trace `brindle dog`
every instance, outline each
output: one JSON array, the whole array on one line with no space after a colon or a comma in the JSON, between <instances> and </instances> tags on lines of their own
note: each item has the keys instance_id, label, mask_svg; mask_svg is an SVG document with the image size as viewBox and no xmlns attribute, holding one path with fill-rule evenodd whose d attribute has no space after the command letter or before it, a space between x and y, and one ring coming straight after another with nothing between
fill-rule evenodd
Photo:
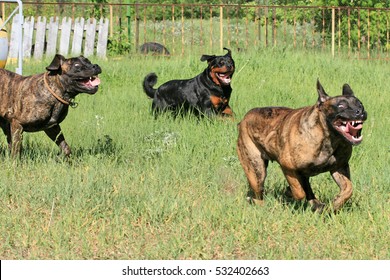
<instances>
[{"instance_id":1,"label":"brindle dog","mask_svg":"<svg viewBox=\"0 0 390 280\"><path fill-rule=\"evenodd\" d=\"M352 146L360 144L362 140L362 129L363 123L367 118L367 114L362 104L355 96L349 85L345 84L341 96L331 97L327 95L319 81L317 81L318 100L315 105L298 109L293 109L282 107L274 107L256 108L249 111L239 125L239 134L237 146L238 155L254 195L250 200L256 203L262 202L266 175L266 169L270 160L278 162L289 184L288 192L295 200L302 200L305 196L314 211L322 212L325 205L316 199L309 182L309 177L328 171L340 188L340 192L335 198L333 204L334 211L339 210L342 206L352 195L352 186L350 176L349 160L352 152Z\"/></svg>"},{"instance_id":2,"label":"brindle dog","mask_svg":"<svg viewBox=\"0 0 390 280\"><path fill-rule=\"evenodd\" d=\"M46 68L47 72L30 76L22 76L0 68L0 125L7 138L7 140L12 156L20 155L22 138L23 131L29 132L44 131L61 149L65 156L69 156L71 152L70 148L66 142L59 125L65 118L68 112L69 106L73 104L74 97L80 93L93 94L97 92L100 79L96 76L101 73L101 69L97 64L93 64L86 58L82 56L68 59L57 53L50 65Z\"/></svg>"},{"instance_id":3,"label":"brindle dog","mask_svg":"<svg viewBox=\"0 0 390 280\"><path fill-rule=\"evenodd\" d=\"M171 111L175 113L183 113L191 111L197 115L204 116L202 115L210 116L214 115L233 116L233 112L229 105L232 89L230 85L235 69L235 64L229 49L223 48L229 52L223 56L209 55L202 55L200 61L207 61L208 67L200 74L193 78L184 80L172 80L162 84L159 88L155 89L153 87L157 82L157 77L155 73L148 74L144 79L143 86L144 90L148 97L153 98L152 109L154 113L166 111Z\"/></svg>"}]
</instances>

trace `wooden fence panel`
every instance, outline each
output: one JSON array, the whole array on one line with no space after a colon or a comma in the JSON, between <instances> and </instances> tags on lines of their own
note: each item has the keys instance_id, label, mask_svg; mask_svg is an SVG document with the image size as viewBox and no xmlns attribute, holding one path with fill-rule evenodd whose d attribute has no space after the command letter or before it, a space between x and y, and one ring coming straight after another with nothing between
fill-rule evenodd
<instances>
[{"instance_id":1,"label":"wooden fence panel","mask_svg":"<svg viewBox=\"0 0 390 280\"><path fill-rule=\"evenodd\" d=\"M57 17L51 17L48 24L47 28L48 28L47 36L48 40L47 41L47 45L46 56L51 57L53 57L56 53L57 44L58 36L59 22L59 18Z\"/></svg>"},{"instance_id":2,"label":"wooden fence panel","mask_svg":"<svg viewBox=\"0 0 390 280\"><path fill-rule=\"evenodd\" d=\"M72 25L71 20L71 18L64 17L62 21L61 28L61 33L60 42L59 53L63 55L63 56L67 56L69 51L69 46L71 30Z\"/></svg>"},{"instance_id":3,"label":"wooden fence panel","mask_svg":"<svg viewBox=\"0 0 390 280\"><path fill-rule=\"evenodd\" d=\"M108 39L109 21L106 17L106 19L101 18L99 22L98 30L98 34L97 51L97 56L100 57L106 57L107 43Z\"/></svg>"},{"instance_id":4,"label":"wooden fence panel","mask_svg":"<svg viewBox=\"0 0 390 280\"><path fill-rule=\"evenodd\" d=\"M38 20L36 26L36 32L34 48L34 52L33 54L35 59L42 59L44 51L45 44L46 24L46 18L44 17L38 17Z\"/></svg>"},{"instance_id":5,"label":"wooden fence panel","mask_svg":"<svg viewBox=\"0 0 390 280\"><path fill-rule=\"evenodd\" d=\"M96 29L96 19L89 19L91 20L87 20L86 27L86 36L84 50L84 56L89 57L87 56L93 55L94 45L95 41Z\"/></svg>"},{"instance_id":6,"label":"wooden fence panel","mask_svg":"<svg viewBox=\"0 0 390 280\"><path fill-rule=\"evenodd\" d=\"M31 57L32 43L34 27L34 23L35 21L34 17L30 17L26 19L25 20L23 26L24 31L23 36L23 54L24 58L29 58Z\"/></svg>"},{"instance_id":7,"label":"wooden fence panel","mask_svg":"<svg viewBox=\"0 0 390 280\"><path fill-rule=\"evenodd\" d=\"M13 20L10 44L10 49L8 58L12 60L17 58L19 47L17 38L17 34L23 33L23 57L26 58L34 57L36 59L42 59L44 55L52 57L57 53L68 56L70 51L72 56L76 56L82 54L87 57L95 54L95 46L96 48L96 55L100 57L105 57L107 50L108 33L109 23L109 19L100 19L98 25L96 19L91 19L77 18L73 22L71 17L64 17L61 22L58 17L51 17L48 23L46 17L38 17L37 22L33 16L24 20L23 31L20 31L20 24L18 24L18 17L14 17ZM70 43L72 39L71 50Z\"/></svg>"},{"instance_id":8,"label":"wooden fence panel","mask_svg":"<svg viewBox=\"0 0 390 280\"><path fill-rule=\"evenodd\" d=\"M166 46L173 55L180 53L192 52L200 47L202 51L211 51L222 46L242 50L249 49L253 47L287 47L328 51L332 48L332 55L338 54L342 56L347 52L348 57L385 59L390 60L390 43L389 28L390 8L346 7L317 6L263 5L253 3L267 1L252 1L247 4L150 4L144 3L124 4L90 3L70 3L66 2L50 3L24 2L26 15L38 15L48 7L54 7L55 12L62 18L66 16L74 18L83 17L86 10L99 11L98 15L106 15L110 20L110 37L119 36L121 41L132 45L132 51L136 51L143 42L159 42ZM105 47L100 53L100 46L95 41L96 54L104 53ZM10 14L11 10L7 6L3 14ZM10 49L10 55L16 57L14 49ZM98 39L105 34L98 33ZM92 52L87 50L87 54Z\"/></svg>"},{"instance_id":9,"label":"wooden fence panel","mask_svg":"<svg viewBox=\"0 0 390 280\"><path fill-rule=\"evenodd\" d=\"M19 46L18 43L18 34L21 34L22 31L18 16L14 16L13 18L11 32L10 41L10 45L8 54L8 58L12 60L11 61L16 60L18 57Z\"/></svg>"},{"instance_id":10,"label":"wooden fence panel","mask_svg":"<svg viewBox=\"0 0 390 280\"><path fill-rule=\"evenodd\" d=\"M84 30L84 18L76 18L75 20L74 27L74 31L72 47L72 52L71 50L72 55L78 55L81 53L83 36Z\"/></svg>"}]
</instances>

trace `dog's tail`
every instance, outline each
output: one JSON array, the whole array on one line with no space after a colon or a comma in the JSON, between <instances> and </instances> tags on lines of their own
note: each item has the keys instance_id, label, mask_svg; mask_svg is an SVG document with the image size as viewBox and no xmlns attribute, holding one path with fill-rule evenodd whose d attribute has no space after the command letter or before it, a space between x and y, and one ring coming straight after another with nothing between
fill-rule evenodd
<instances>
[{"instance_id":1,"label":"dog's tail","mask_svg":"<svg viewBox=\"0 0 390 280\"><path fill-rule=\"evenodd\" d=\"M143 88L147 96L153 99L157 90L152 87L157 83L157 75L154 73L149 73L144 79L143 84Z\"/></svg>"}]
</instances>

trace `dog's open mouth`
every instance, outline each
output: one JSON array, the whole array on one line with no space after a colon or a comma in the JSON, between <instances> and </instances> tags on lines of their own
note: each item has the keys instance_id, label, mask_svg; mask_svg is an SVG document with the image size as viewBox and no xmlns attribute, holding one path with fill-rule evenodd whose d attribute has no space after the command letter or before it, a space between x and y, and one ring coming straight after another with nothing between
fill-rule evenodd
<instances>
[{"instance_id":1,"label":"dog's open mouth","mask_svg":"<svg viewBox=\"0 0 390 280\"><path fill-rule=\"evenodd\" d=\"M334 126L336 130L346 138L351 144L356 145L360 144L362 141L363 136L361 134L363 126L363 121L361 120L348 121L342 120L338 120L334 122Z\"/></svg>"},{"instance_id":2,"label":"dog's open mouth","mask_svg":"<svg viewBox=\"0 0 390 280\"><path fill-rule=\"evenodd\" d=\"M231 73L229 72L225 73L216 73L216 75L221 84L225 85L229 85L231 81Z\"/></svg>"},{"instance_id":3,"label":"dog's open mouth","mask_svg":"<svg viewBox=\"0 0 390 280\"><path fill-rule=\"evenodd\" d=\"M93 76L88 78L79 80L80 82L83 86L84 87L88 89L95 89L100 84L100 80L98 76Z\"/></svg>"}]
</instances>

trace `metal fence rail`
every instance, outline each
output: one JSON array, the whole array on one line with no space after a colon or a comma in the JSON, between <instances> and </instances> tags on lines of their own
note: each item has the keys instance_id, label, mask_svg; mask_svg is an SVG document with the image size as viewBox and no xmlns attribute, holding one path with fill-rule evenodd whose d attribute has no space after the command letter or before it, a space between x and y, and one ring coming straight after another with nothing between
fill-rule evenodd
<instances>
[{"instance_id":1,"label":"metal fence rail","mask_svg":"<svg viewBox=\"0 0 390 280\"><path fill-rule=\"evenodd\" d=\"M216 5L194 4L103 4L81 3L51 3L23 2L25 15L71 17L108 17L110 22L109 33L109 39L115 46L124 45L133 51L138 50L140 45L145 42L158 42L166 46L172 55L184 55L198 49L210 51L224 47L240 50L246 50L257 48L279 47L297 49L314 49L328 52L335 56L339 55L365 59L389 59L389 17L390 9L385 8L317 7L295 6L230 5L226 4ZM8 3L1 8L3 16L13 8Z\"/></svg>"}]
</instances>

